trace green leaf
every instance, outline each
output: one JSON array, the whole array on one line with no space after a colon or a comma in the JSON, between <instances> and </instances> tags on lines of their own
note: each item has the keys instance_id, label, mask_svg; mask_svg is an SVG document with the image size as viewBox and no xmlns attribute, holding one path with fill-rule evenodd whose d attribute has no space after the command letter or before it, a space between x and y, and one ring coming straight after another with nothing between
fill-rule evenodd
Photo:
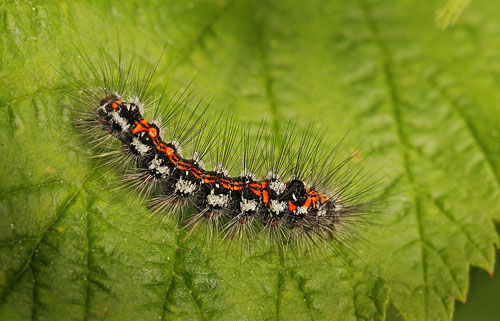
<instances>
[{"instance_id":1,"label":"green leaf","mask_svg":"<svg viewBox=\"0 0 500 321\"><path fill-rule=\"evenodd\" d=\"M384 319L389 299L406 320L451 320L456 300L466 300L470 264L492 272L498 238L493 222L500 219L500 166L499 139L500 117L498 84L500 43L496 40L500 29L496 13L500 5L484 0L475 1L456 25L442 32L432 23L437 7L414 0L395 2L368 0L338 2L323 0L305 1L86 1L4 1L0 6L0 136L2 173L0 183L0 320L124 320L181 319L252 320L275 319L363 320ZM362 155L374 155L367 162L367 171L376 171L382 163L384 193L397 195L381 220L383 226L373 226L366 236L372 245L354 244L355 253L346 253L345 262L325 249L328 263L321 256L280 261L274 253L241 254L225 242L217 248L206 247L201 237L189 235L169 219L158 228L158 221L143 215L149 211L133 194L117 202L116 177L98 168L74 132L68 112L62 108L61 95L51 84L63 82L55 70L80 63L74 43L86 43L90 52L96 43L115 49L118 34L123 49L147 60L157 60L166 44L166 55L151 86L157 89L167 82L185 87L193 78L196 95L212 99L215 110L230 108L241 122L257 124L264 115L275 127L292 119L303 125L310 119L330 128L323 146L332 146L349 130L348 141L359 142Z\"/></svg>"}]
</instances>

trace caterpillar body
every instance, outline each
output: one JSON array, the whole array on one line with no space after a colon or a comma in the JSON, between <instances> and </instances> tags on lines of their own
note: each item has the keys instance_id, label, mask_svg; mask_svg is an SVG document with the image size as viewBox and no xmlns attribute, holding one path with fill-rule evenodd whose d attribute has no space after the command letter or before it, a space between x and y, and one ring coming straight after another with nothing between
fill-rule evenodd
<instances>
[{"instance_id":1,"label":"caterpillar body","mask_svg":"<svg viewBox=\"0 0 500 321\"><path fill-rule=\"evenodd\" d=\"M115 164L130 161L134 163L132 171L125 175L125 182L138 188L148 196L154 190L156 195L150 199L152 211L164 215L188 205L195 210L189 214L187 225L208 221L224 232L224 238L250 238L256 231L269 234L270 239L278 245L291 244L316 245L320 242L337 242L345 246L344 237L353 235L351 226L361 222L372 209L373 200L366 197L374 186L357 187L360 171L356 169L345 169L352 157L337 162L335 158L339 146L322 153L319 148L325 133L315 132L310 125L301 138L297 133L296 125L290 124L277 140L261 125L254 143L250 143L249 130L243 130L241 137L237 138L237 130L231 119L224 123L220 117L211 116L208 108L203 109L199 117L188 105L193 101L185 96L173 98L166 104L168 111L158 120L149 121L145 116L146 107L154 106L156 117L162 99L152 100L147 89L156 67L141 72L135 70L132 64L124 66L121 61L114 63L107 58L101 60L100 68L96 68L88 57L84 58L91 72L86 74L92 81L71 79L77 84L78 91L66 91L86 108L79 108L76 124L102 152L99 156L113 157L111 162ZM212 169L207 169L202 159L209 154L215 155L215 163ZM183 157L182 148L192 145L192 158ZM231 175L231 169L238 162L242 168L239 175ZM119 141L119 148L109 140ZM294 144L298 136L300 145Z\"/></svg>"}]
</instances>

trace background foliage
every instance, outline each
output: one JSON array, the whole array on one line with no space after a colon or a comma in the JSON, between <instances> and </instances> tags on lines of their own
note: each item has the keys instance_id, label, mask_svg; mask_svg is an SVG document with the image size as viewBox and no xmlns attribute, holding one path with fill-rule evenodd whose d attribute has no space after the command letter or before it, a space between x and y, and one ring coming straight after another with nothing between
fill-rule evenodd
<instances>
[{"instance_id":1,"label":"background foliage","mask_svg":"<svg viewBox=\"0 0 500 321\"><path fill-rule=\"evenodd\" d=\"M434 20L443 3L415 1L249 1L3 1L0 5L0 135L2 172L0 182L0 320L192 319L249 320L278 319L362 320L383 319L390 300L394 313L407 320L451 320L456 300L466 301L470 264L493 273L498 236L493 222L500 219L499 86L500 77L499 4L484 0L472 1L456 23L456 13L439 28ZM199 97L214 98L213 108L233 110L239 120L255 124L264 116L276 127L290 118L300 123L310 119L331 128L323 146L328 149L349 129L349 141L360 142L361 153L374 155L367 169L384 168L383 192L397 195L383 219L383 226L366 235L374 246L356 244L357 257L346 252L346 263L332 257L330 266L321 258L290 260L283 264L271 253L237 256L234 249L207 248L198 237L188 237L169 220L157 229L157 221L142 217L146 206L130 197L118 203L112 190L116 178L97 168L75 136L59 92L50 85L62 82L55 70L80 63L73 40L92 48L95 43L115 47L118 33L124 51L134 52L143 60L157 60L166 42L166 52L152 86L159 88L168 81L174 88L188 84L195 77L194 88Z\"/></svg>"}]
</instances>

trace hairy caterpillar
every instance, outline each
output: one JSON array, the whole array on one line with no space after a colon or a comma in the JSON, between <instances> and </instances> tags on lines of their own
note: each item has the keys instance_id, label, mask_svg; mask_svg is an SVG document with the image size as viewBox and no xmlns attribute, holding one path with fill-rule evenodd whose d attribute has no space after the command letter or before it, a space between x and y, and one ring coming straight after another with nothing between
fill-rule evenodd
<instances>
[{"instance_id":1,"label":"hairy caterpillar","mask_svg":"<svg viewBox=\"0 0 500 321\"><path fill-rule=\"evenodd\" d=\"M349 168L351 156L338 162L336 158L339 147L324 151L319 147L326 131L316 132L311 123L301 135L297 125L291 123L281 132L269 131L263 122L252 134L252 128L235 125L232 119L213 115L208 106L201 109L190 94L176 93L164 104L165 91L155 100L148 88L157 66L137 67L134 63L124 64L120 56L116 63L101 51L96 63L87 54L82 54L86 69L81 79L68 72L63 75L72 82L72 89L64 90L77 104L76 125L99 152L97 157L109 157L109 167L125 169L124 184L134 187L142 194L150 198L151 212L163 215L178 211L186 212L186 226L196 226L201 222L209 223L212 231L222 231L224 238L250 241L252 236L259 233L268 234L269 240L280 247L293 244L309 248L322 243L346 245L346 240L357 233L350 227L362 225L366 215L373 211L374 199L369 197L374 185L358 186L361 177L359 168ZM191 149L191 157L183 156L185 149ZM153 110L152 117L146 117L147 110ZM209 167L204 160L214 163ZM187 208L194 209L189 212L182 210ZM234 170L239 167L239 174Z\"/></svg>"}]
</instances>

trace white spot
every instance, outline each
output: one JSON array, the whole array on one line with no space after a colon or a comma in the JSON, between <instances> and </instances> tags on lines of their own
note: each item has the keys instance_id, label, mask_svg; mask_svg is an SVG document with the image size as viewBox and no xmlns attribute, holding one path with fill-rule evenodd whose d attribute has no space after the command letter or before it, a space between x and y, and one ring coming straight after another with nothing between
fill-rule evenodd
<instances>
[{"instance_id":1,"label":"white spot","mask_svg":"<svg viewBox=\"0 0 500 321\"><path fill-rule=\"evenodd\" d=\"M192 158L192 159L194 163L195 164L202 169L205 169L205 165L201 159L200 160L200 156L198 152L194 152Z\"/></svg>"},{"instance_id":2,"label":"white spot","mask_svg":"<svg viewBox=\"0 0 500 321\"><path fill-rule=\"evenodd\" d=\"M187 180L180 178L176 184L175 187L175 191L178 192L189 195L190 194L191 194L195 191L197 187L196 184Z\"/></svg>"},{"instance_id":3,"label":"white spot","mask_svg":"<svg viewBox=\"0 0 500 321\"><path fill-rule=\"evenodd\" d=\"M174 146L175 150L176 149L180 148L180 142L174 139L174 140L169 141L168 143Z\"/></svg>"},{"instance_id":4,"label":"white spot","mask_svg":"<svg viewBox=\"0 0 500 321\"><path fill-rule=\"evenodd\" d=\"M258 204L257 201L253 200L248 200L244 198L242 198L242 200L240 203L240 207L242 211L242 212L255 211L257 207Z\"/></svg>"},{"instance_id":5,"label":"white spot","mask_svg":"<svg viewBox=\"0 0 500 321\"><path fill-rule=\"evenodd\" d=\"M210 195L207 196L207 200L209 205L214 206L225 207L229 202L229 195L223 194L214 195L213 190Z\"/></svg>"},{"instance_id":6,"label":"white spot","mask_svg":"<svg viewBox=\"0 0 500 321\"><path fill-rule=\"evenodd\" d=\"M269 180L273 180L275 179L279 180L279 178L280 178L278 174L273 171L269 171L267 175L267 179Z\"/></svg>"},{"instance_id":7,"label":"white spot","mask_svg":"<svg viewBox=\"0 0 500 321\"><path fill-rule=\"evenodd\" d=\"M301 214L306 214L307 212L307 207L303 206L297 208L296 213Z\"/></svg>"},{"instance_id":8,"label":"white spot","mask_svg":"<svg viewBox=\"0 0 500 321\"><path fill-rule=\"evenodd\" d=\"M106 106L110 103L107 102L105 103L102 105L101 105L99 109L103 111L104 112L108 112L106 110Z\"/></svg>"},{"instance_id":9,"label":"white spot","mask_svg":"<svg viewBox=\"0 0 500 321\"><path fill-rule=\"evenodd\" d=\"M245 169L241 171L240 176L245 177L247 181L246 180L247 184L249 181L256 181L256 177L254 173L250 172L249 170L245 168Z\"/></svg>"},{"instance_id":10,"label":"white spot","mask_svg":"<svg viewBox=\"0 0 500 321\"><path fill-rule=\"evenodd\" d=\"M127 105L127 109L132 110L136 108L131 109L132 105L133 106L137 108L141 114L143 114L145 109L144 105L139 99L137 96L134 96L130 98L129 102L131 102Z\"/></svg>"},{"instance_id":11,"label":"white spot","mask_svg":"<svg viewBox=\"0 0 500 321\"><path fill-rule=\"evenodd\" d=\"M139 153L141 155L145 155L150 149L150 147L144 144L138 139L135 137L134 137L131 143Z\"/></svg>"},{"instance_id":12,"label":"white spot","mask_svg":"<svg viewBox=\"0 0 500 321\"><path fill-rule=\"evenodd\" d=\"M326 216L326 210L320 210L319 209L318 214L315 215L322 216Z\"/></svg>"},{"instance_id":13,"label":"white spot","mask_svg":"<svg viewBox=\"0 0 500 321\"><path fill-rule=\"evenodd\" d=\"M113 121L114 122L118 124L122 129L122 131L128 131L129 127L130 127L126 119L122 117L115 111L111 112L111 117Z\"/></svg>"},{"instance_id":14,"label":"white spot","mask_svg":"<svg viewBox=\"0 0 500 321\"><path fill-rule=\"evenodd\" d=\"M270 181L269 186L271 189L275 191L278 195L282 193L286 188L286 187L285 183L284 183L278 179L276 180Z\"/></svg>"},{"instance_id":15,"label":"white spot","mask_svg":"<svg viewBox=\"0 0 500 321\"><path fill-rule=\"evenodd\" d=\"M170 174L170 170L169 170L168 166L162 164L162 161L159 157L158 159L158 155L155 155L155 157L151 162L149 166L150 171L151 170L155 170L163 176L163 175L167 175Z\"/></svg>"},{"instance_id":16,"label":"white spot","mask_svg":"<svg viewBox=\"0 0 500 321\"><path fill-rule=\"evenodd\" d=\"M280 202L274 199L270 201L269 209L273 212L277 214L278 214L285 211L287 207L287 204L284 202Z\"/></svg>"},{"instance_id":17,"label":"white spot","mask_svg":"<svg viewBox=\"0 0 500 321\"><path fill-rule=\"evenodd\" d=\"M223 174L224 176L228 176L229 174L229 173L224 167L222 163L218 163L220 164L217 164L214 170L215 172L219 174Z\"/></svg>"},{"instance_id":18,"label":"white spot","mask_svg":"<svg viewBox=\"0 0 500 321\"><path fill-rule=\"evenodd\" d=\"M161 131L162 125L162 119L160 118L156 118L154 119L149 123L156 125L159 129L159 133L161 137L162 129Z\"/></svg>"},{"instance_id":19,"label":"white spot","mask_svg":"<svg viewBox=\"0 0 500 321\"><path fill-rule=\"evenodd\" d=\"M172 140L166 143L169 144L170 144L174 146L174 148L179 156L182 157L182 150L180 142L176 140Z\"/></svg>"}]
</instances>

